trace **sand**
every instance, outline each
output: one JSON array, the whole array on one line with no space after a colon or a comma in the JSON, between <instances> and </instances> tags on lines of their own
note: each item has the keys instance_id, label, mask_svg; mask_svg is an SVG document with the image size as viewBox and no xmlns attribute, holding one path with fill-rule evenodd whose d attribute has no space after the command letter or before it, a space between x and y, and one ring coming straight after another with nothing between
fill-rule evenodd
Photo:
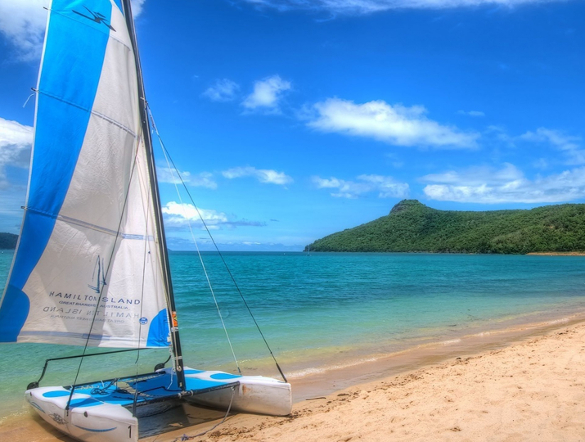
<instances>
[{"instance_id":1,"label":"sand","mask_svg":"<svg viewBox=\"0 0 585 442\"><path fill-rule=\"evenodd\" d=\"M585 321L569 325L558 325L541 336L532 336L497 350L484 351L475 355L452 357L441 363L423 366L405 373L358 385L327 395L295 403L292 416L283 418L235 414L204 436L189 439L196 441L375 441L415 441L419 440L480 441L585 441ZM20 442L70 440L56 432L39 419L26 416L21 419L3 422L0 431L0 441ZM187 427L143 439L148 442L180 441L183 435L192 436L209 429L220 421L212 421Z\"/></svg>"}]
</instances>

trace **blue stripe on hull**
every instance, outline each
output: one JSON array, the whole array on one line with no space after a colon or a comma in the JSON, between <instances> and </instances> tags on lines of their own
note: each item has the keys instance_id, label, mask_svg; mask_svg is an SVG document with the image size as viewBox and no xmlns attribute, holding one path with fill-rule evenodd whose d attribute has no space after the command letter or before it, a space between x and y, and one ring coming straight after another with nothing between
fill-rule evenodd
<instances>
[{"instance_id":1,"label":"blue stripe on hull","mask_svg":"<svg viewBox=\"0 0 585 442\"><path fill-rule=\"evenodd\" d=\"M117 429L117 427L115 427L107 429L92 429L75 425L75 427L79 428L85 431L94 432L107 432L112 431Z\"/></svg>"}]
</instances>

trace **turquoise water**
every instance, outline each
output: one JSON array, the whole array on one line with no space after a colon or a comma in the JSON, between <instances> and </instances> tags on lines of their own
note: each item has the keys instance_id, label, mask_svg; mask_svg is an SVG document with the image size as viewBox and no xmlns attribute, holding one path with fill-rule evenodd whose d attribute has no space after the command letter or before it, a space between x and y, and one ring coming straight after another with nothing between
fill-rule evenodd
<instances>
[{"instance_id":1,"label":"turquoise water","mask_svg":"<svg viewBox=\"0 0 585 442\"><path fill-rule=\"evenodd\" d=\"M316 367L338 364L344 360L365 358L370 354L390 352L427 342L438 341L542 317L558 317L585 310L585 257L410 254L260 253L233 253L223 255L283 369L294 379ZM193 367L234 371L235 364L197 255L193 253L171 253L171 262L185 363ZM215 254L204 254L203 258L236 353L244 374L262 374L277 376L265 346L220 259ZM77 354L79 349L65 346L30 344L0 345L0 372L3 379L1 416L7 415L14 406L22 404L22 394L27 384L39 377L45 358ZM147 371L168 356L167 350L157 350L132 354L85 359L81 380L93 380ZM72 383L79 361L71 361L53 366L41 385ZM0 256L0 286L4 286L13 252L4 251Z\"/></svg>"}]
</instances>

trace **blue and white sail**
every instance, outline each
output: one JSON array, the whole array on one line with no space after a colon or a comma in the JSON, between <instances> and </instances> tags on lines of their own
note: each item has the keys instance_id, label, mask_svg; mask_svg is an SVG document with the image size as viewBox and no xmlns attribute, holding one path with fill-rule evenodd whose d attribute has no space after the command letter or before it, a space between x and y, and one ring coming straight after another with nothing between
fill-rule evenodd
<instances>
[{"instance_id":1,"label":"blue and white sail","mask_svg":"<svg viewBox=\"0 0 585 442\"><path fill-rule=\"evenodd\" d=\"M149 166L150 156L145 147L141 121L139 90L134 52L120 0L52 0L38 86L33 154L23 226L13 265L0 308L0 342L37 342L108 347L157 347L169 345L169 332L165 275L159 236L155 223L158 208L152 190L153 182Z\"/></svg>"}]
</instances>

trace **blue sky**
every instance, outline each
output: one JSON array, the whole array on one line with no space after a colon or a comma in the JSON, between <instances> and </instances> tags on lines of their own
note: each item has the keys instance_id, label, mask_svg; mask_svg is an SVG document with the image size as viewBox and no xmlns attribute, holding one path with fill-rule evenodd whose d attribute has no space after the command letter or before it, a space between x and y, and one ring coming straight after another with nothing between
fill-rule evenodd
<instances>
[{"instance_id":1,"label":"blue sky","mask_svg":"<svg viewBox=\"0 0 585 442\"><path fill-rule=\"evenodd\" d=\"M159 131L215 239L223 250L299 250L317 238L385 216L396 202L409 197L437 209L461 210L526 209L547 204L585 203L585 81L585 1L478 0L145 0L133 3L148 100ZM0 231L18 232L25 198L34 114L34 97L23 107L36 83L46 16L46 0L0 0ZM175 249L190 248L185 219L195 217L193 208L177 198L171 176L161 160L159 173L169 246ZM197 221L193 222L202 249L210 247Z\"/></svg>"}]
</instances>

